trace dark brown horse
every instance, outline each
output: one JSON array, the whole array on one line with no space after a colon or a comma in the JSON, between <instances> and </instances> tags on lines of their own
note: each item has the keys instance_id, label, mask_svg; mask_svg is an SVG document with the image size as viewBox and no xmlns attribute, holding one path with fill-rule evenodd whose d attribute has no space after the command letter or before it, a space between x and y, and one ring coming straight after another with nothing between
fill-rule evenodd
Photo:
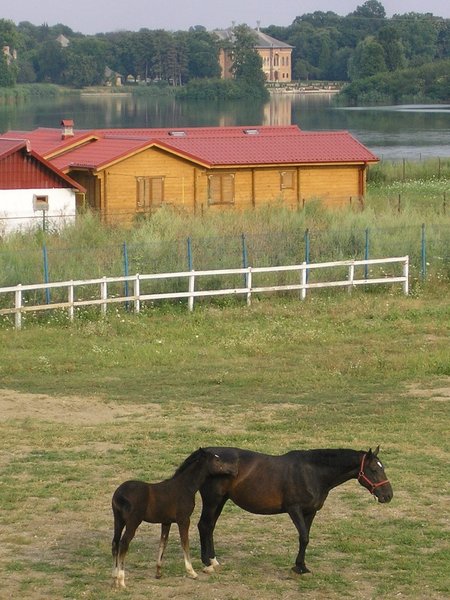
<instances>
[{"instance_id":1,"label":"dark brown horse","mask_svg":"<svg viewBox=\"0 0 450 600\"><path fill-rule=\"evenodd\" d=\"M190 577L196 579L197 575L192 566L189 550L189 532L190 518L195 505L195 494L207 476L236 475L237 471L235 462L222 459L219 452L200 448L189 456L179 467L171 479L152 484L141 481L126 481L117 488L112 497L112 507L114 518L114 536L112 542L112 551L114 562L113 576L116 587L125 587L124 561L129 545L142 521L153 523L161 523L161 534L157 564L156 577L160 578L162 559L167 544L171 523L177 523L180 535L186 571Z\"/></svg>"},{"instance_id":2,"label":"dark brown horse","mask_svg":"<svg viewBox=\"0 0 450 600\"><path fill-rule=\"evenodd\" d=\"M299 549L293 571L299 574L310 572L305 564L305 553L309 540L310 529L315 515L322 507L331 489L355 477L381 503L388 503L393 497L392 488L385 474L383 465L378 458L379 446L374 452L370 449L366 452L347 449L321 449L289 452L280 456L273 456L237 448L222 448L216 447L207 449L220 454L224 460L238 463L238 474L224 477L208 477L199 489L204 503L198 526L200 536L202 560L205 572L212 572L218 564L214 547L213 533L217 521L225 504L229 499L248 512L267 515L288 513L298 531L299 537Z\"/></svg>"}]
</instances>

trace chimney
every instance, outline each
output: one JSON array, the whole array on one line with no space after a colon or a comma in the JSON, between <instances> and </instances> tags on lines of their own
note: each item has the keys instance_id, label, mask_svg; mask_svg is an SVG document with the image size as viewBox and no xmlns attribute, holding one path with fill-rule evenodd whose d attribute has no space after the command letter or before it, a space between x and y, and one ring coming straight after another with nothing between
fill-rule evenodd
<instances>
[{"instance_id":1,"label":"chimney","mask_svg":"<svg viewBox=\"0 0 450 600\"><path fill-rule=\"evenodd\" d=\"M62 131L62 139L64 140L70 137L74 137L74 129L73 131L74 124L73 120L69 119L66 119L61 121Z\"/></svg>"}]
</instances>

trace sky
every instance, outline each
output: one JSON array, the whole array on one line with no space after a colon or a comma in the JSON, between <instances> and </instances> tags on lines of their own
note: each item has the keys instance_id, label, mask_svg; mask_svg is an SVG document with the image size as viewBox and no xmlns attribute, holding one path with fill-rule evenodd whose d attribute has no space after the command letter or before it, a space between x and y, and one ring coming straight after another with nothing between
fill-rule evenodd
<instances>
[{"instance_id":1,"label":"sky","mask_svg":"<svg viewBox=\"0 0 450 600\"><path fill-rule=\"evenodd\" d=\"M72 0L68 1L64 0L4 0L0 6L0 19L8 19L17 24L24 20L36 25L61 23L70 27L73 31L85 34L103 33L120 30L137 31L142 28L155 29L164 29L168 31L187 30L192 26L201 25L209 30L230 27L233 23L238 24L245 23L251 27L275 25L286 26L290 25L296 16L317 11L332 11L340 15L345 16L363 4L365 0L277 0L271 2L262 0L181 0ZM450 2L446 0L429 0L425 3L421 0L381 0L388 18L395 14L404 14L409 12L432 13L436 16L450 18Z\"/></svg>"}]
</instances>

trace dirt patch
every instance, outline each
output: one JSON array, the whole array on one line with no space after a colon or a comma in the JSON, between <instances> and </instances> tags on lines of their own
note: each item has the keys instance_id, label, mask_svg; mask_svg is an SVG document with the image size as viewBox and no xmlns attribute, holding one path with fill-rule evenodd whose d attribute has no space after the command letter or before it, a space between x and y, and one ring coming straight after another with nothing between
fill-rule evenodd
<instances>
[{"instance_id":1,"label":"dirt patch","mask_svg":"<svg viewBox=\"0 0 450 600\"><path fill-rule=\"evenodd\" d=\"M408 393L414 397L431 399L437 401L448 401L450 398L450 378L445 378L439 382L438 386L430 388L422 388L419 384L413 383L408 386Z\"/></svg>"},{"instance_id":2,"label":"dirt patch","mask_svg":"<svg viewBox=\"0 0 450 600\"><path fill-rule=\"evenodd\" d=\"M2 389L0 393L0 421L31 418L45 421L79 425L96 425L121 419L133 418L133 420L145 420L150 416L161 415L161 407L157 404L147 404L119 405L106 402L98 399L73 396L61 397L51 397L44 394L38 394L20 393L13 390Z\"/></svg>"}]
</instances>

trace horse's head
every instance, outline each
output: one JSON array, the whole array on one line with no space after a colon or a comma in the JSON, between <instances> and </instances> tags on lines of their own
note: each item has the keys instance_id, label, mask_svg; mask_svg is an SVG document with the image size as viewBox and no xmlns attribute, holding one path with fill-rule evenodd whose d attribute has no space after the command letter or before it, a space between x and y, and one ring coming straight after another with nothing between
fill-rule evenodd
<instances>
[{"instance_id":1,"label":"horse's head","mask_svg":"<svg viewBox=\"0 0 450 600\"><path fill-rule=\"evenodd\" d=\"M362 457L358 476L358 480L360 484L368 489L370 493L374 495L380 503L386 503L391 501L393 496L393 491L390 483L385 473L384 466L378 458L379 445L373 453L370 448Z\"/></svg>"},{"instance_id":2,"label":"horse's head","mask_svg":"<svg viewBox=\"0 0 450 600\"><path fill-rule=\"evenodd\" d=\"M208 470L210 475L229 475L236 476L238 472L238 465L236 459L231 460L226 458L218 453L213 451L202 449L207 454Z\"/></svg>"}]
</instances>

